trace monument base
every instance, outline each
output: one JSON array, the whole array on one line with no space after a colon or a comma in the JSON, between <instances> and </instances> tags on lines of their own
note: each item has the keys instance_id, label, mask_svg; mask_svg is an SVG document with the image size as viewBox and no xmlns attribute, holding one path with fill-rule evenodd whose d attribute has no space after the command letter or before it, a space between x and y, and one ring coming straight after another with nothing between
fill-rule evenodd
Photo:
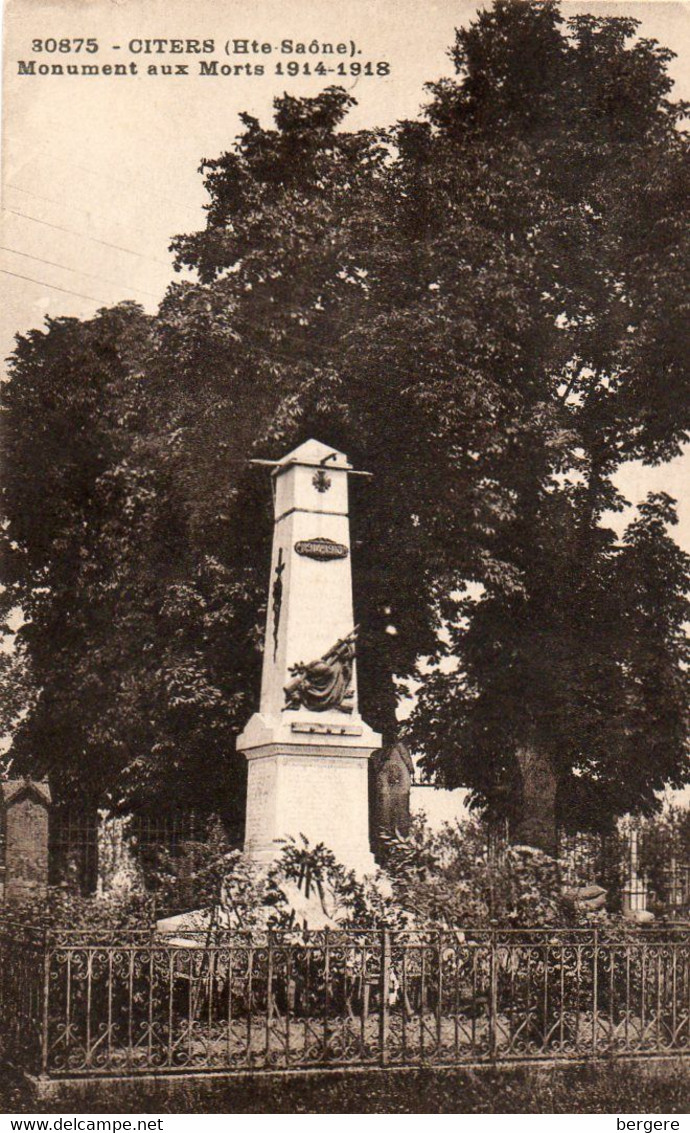
<instances>
[{"instance_id":1,"label":"monument base","mask_svg":"<svg viewBox=\"0 0 690 1133\"><path fill-rule=\"evenodd\" d=\"M372 748L339 747L326 743L297 745L270 744L244 752L248 763L245 853L257 863L268 864L278 857L286 840L293 837L299 846L303 834L312 848L321 843L333 852L337 860L360 876L374 873L377 867L370 849L368 826L368 762Z\"/></svg>"}]
</instances>

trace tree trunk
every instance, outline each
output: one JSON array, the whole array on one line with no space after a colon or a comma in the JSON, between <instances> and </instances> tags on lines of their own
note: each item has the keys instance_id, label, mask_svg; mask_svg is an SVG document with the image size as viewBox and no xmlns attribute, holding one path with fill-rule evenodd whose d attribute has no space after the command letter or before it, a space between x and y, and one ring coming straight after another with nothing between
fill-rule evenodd
<instances>
[{"instance_id":1,"label":"tree trunk","mask_svg":"<svg viewBox=\"0 0 690 1133\"><path fill-rule=\"evenodd\" d=\"M520 817L515 830L515 841L519 844L531 846L555 857L557 851L556 802L557 781L549 757L537 748L530 745L522 745L515 753L520 770L522 783L522 795Z\"/></svg>"}]
</instances>

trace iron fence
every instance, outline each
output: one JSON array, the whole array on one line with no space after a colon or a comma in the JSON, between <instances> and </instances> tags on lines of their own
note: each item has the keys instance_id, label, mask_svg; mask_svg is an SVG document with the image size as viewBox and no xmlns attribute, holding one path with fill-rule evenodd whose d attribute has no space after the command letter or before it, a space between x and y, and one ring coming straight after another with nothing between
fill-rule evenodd
<instances>
[{"instance_id":1,"label":"iron fence","mask_svg":"<svg viewBox=\"0 0 690 1133\"><path fill-rule=\"evenodd\" d=\"M50 1078L211 1071L257 1071L332 1066L464 1065L469 1063L579 1059L596 1056L687 1054L690 1050L690 936L686 928L637 932L615 941L596 931L549 930L407 931L375 930L273 934L259 940L239 933L173 940L142 933L94 938L79 932L46 936L5 927L0 933L0 1039L4 1058Z\"/></svg>"},{"instance_id":2,"label":"iron fence","mask_svg":"<svg viewBox=\"0 0 690 1133\"><path fill-rule=\"evenodd\" d=\"M85 804L78 809L61 806L54 807L50 814L49 829L49 876L51 885L64 885L72 891L86 896L96 891L98 876L98 817L95 809Z\"/></svg>"}]
</instances>

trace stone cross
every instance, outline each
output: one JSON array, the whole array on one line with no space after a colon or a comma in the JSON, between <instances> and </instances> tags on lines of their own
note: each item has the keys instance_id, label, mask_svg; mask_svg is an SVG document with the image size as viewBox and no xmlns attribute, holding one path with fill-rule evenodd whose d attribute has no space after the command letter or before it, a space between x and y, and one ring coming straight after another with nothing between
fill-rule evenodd
<instances>
[{"instance_id":1,"label":"stone cross","mask_svg":"<svg viewBox=\"0 0 690 1133\"><path fill-rule=\"evenodd\" d=\"M356 670L356 630L353 611L347 476L353 471L345 455L311 439L276 463L273 470L275 522L259 712L252 717L236 744L248 760L245 850L255 861L269 862L280 852L282 838L306 836L312 846L322 842L345 864L363 873L373 870L368 827L368 759L381 745L380 736L369 728L359 715Z\"/></svg>"}]
</instances>

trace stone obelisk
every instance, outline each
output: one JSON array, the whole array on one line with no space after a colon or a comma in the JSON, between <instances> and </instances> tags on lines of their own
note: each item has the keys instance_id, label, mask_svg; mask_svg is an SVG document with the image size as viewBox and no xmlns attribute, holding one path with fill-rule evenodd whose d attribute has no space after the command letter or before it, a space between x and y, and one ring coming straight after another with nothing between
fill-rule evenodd
<instances>
[{"instance_id":1,"label":"stone obelisk","mask_svg":"<svg viewBox=\"0 0 690 1133\"><path fill-rule=\"evenodd\" d=\"M363 721L358 711L348 503L348 476L352 469L345 455L311 439L280 460L272 470L275 514L270 586L263 663L260 708L238 738L237 747L248 759L245 852L256 861L267 863L279 855L283 838L306 836L311 846L324 842L345 865L361 873L375 870L369 843L367 760L381 745L381 737Z\"/></svg>"}]
</instances>

